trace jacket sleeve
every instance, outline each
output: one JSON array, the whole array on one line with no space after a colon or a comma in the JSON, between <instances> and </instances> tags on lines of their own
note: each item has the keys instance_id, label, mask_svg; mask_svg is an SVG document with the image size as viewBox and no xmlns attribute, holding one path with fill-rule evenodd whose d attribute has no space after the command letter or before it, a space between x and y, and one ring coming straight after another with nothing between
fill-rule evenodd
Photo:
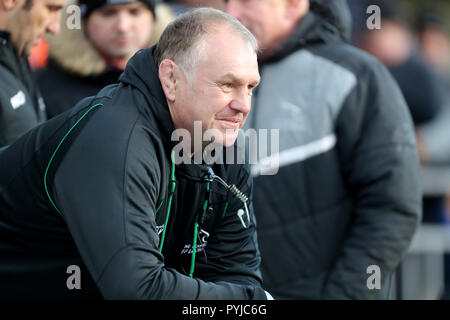
<instances>
[{"instance_id":1,"label":"jacket sleeve","mask_svg":"<svg viewBox=\"0 0 450 320\"><path fill-rule=\"evenodd\" d=\"M237 215L239 209L244 209L243 202L236 197L230 192L228 194L228 200L225 212L220 213L221 217L215 230L208 242L206 249L206 257L203 255L199 255L199 262L196 267L196 274L199 274L204 279L215 282L221 281L237 283L242 285L261 286L262 282L261 275L259 268L261 262L261 258L257 240L256 225L252 201L253 193L253 183L248 166L240 165L228 165L237 169L233 171L239 174L234 180L239 190L245 194L249 199L248 204L248 208L250 216L250 225L245 214L242 218L247 227L246 229Z\"/></svg>"},{"instance_id":2,"label":"jacket sleeve","mask_svg":"<svg viewBox=\"0 0 450 320\"><path fill-rule=\"evenodd\" d=\"M323 288L323 298L338 299L364 299L381 298L392 272L396 269L407 250L420 220L421 212L421 190L419 174L419 164L412 121L403 97L396 84L383 65L371 60L371 64L360 75L358 84L347 99L341 112L338 116L336 130L338 142L337 146L345 178L353 200L353 211L351 223L335 264L329 273ZM376 284L376 278L370 278L379 266L381 289L373 288L370 284Z\"/></svg>"},{"instance_id":3,"label":"jacket sleeve","mask_svg":"<svg viewBox=\"0 0 450 320\"><path fill-rule=\"evenodd\" d=\"M82 132L70 148L55 175L54 191L56 202L68 226L84 262L104 298L109 299L258 299L265 297L262 288L224 283L217 284L199 279L185 276L172 269L165 267L162 256L158 249L159 239L156 229L155 216L155 204L158 198L161 175L160 163L163 150L159 150L152 134L138 124L129 132L114 127L114 123L107 123L112 129L101 130L92 118L85 131L96 128L96 134L86 135Z\"/></svg>"}]
</instances>

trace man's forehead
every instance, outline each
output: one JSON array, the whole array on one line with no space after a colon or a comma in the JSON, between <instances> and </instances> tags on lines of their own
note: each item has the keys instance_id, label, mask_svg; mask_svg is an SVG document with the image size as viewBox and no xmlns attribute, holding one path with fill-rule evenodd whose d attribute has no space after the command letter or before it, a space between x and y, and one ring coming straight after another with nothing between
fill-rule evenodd
<instances>
[{"instance_id":1,"label":"man's forehead","mask_svg":"<svg viewBox=\"0 0 450 320\"><path fill-rule=\"evenodd\" d=\"M212 32L210 32L202 39L203 43L202 43L204 50L205 50L212 54L219 55L227 54L230 51L234 50L237 54L244 55L248 55L252 56L254 54L256 57L256 53L249 42L241 35L236 32L232 32L225 30L217 30L217 29Z\"/></svg>"},{"instance_id":2,"label":"man's forehead","mask_svg":"<svg viewBox=\"0 0 450 320\"><path fill-rule=\"evenodd\" d=\"M250 44L246 40L239 36L227 34L210 34L209 39L205 39L204 45L202 47L205 57L206 67L219 73L219 77L227 77L225 76L236 78L241 77L244 75L258 75L257 56Z\"/></svg>"},{"instance_id":3,"label":"man's forehead","mask_svg":"<svg viewBox=\"0 0 450 320\"><path fill-rule=\"evenodd\" d=\"M105 4L98 9L113 9L117 10L124 9L129 9L142 8L147 8L147 6L143 3L140 1L134 1L136 2L123 3L119 3Z\"/></svg>"}]
</instances>

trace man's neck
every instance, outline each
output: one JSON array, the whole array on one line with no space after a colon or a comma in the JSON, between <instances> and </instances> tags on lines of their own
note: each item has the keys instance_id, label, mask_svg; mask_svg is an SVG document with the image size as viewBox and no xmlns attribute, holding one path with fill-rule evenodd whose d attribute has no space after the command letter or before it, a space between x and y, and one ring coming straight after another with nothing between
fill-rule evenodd
<instances>
[{"instance_id":1,"label":"man's neck","mask_svg":"<svg viewBox=\"0 0 450 320\"><path fill-rule=\"evenodd\" d=\"M125 58L114 58L101 53L102 52L99 52L100 56L105 60L108 65L116 69L123 70L125 70L126 65L129 59L129 57Z\"/></svg>"},{"instance_id":2,"label":"man's neck","mask_svg":"<svg viewBox=\"0 0 450 320\"><path fill-rule=\"evenodd\" d=\"M120 70L125 70L125 68L129 59L109 59L111 60L107 60L108 65L112 66L113 67Z\"/></svg>"},{"instance_id":3,"label":"man's neck","mask_svg":"<svg viewBox=\"0 0 450 320\"><path fill-rule=\"evenodd\" d=\"M263 62L268 59L287 41L290 36L294 33L302 19L307 12L297 18L297 20L291 24L288 28L286 28L285 32L272 42L273 45L266 49L261 52L259 56L259 62Z\"/></svg>"}]
</instances>

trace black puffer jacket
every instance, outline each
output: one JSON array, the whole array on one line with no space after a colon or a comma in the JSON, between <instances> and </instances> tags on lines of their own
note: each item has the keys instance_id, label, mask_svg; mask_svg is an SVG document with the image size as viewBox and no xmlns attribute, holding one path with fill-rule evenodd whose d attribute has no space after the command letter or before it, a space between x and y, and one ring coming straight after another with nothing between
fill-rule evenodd
<instances>
[{"instance_id":1,"label":"black puffer jacket","mask_svg":"<svg viewBox=\"0 0 450 320\"><path fill-rule=\"evenodd\" d=\"M18 57L10 40L10 34L6 32L0 31L0 147L7 145L13 142L29 130L45 120L45 105L30 70L26 57Z\"/></svg>"},{"instance_id":2,"label":"black puffer jacket","mask_svg":"<svg viewBox=\"0 0 450 320\"><path fill-rule=\"evenodd\" d=\"M276 172L277 167L269 170L263 166L255 166L254 201L262 259L261 267L265 286L278 299L361 299L386 298L390 277L406 252L420 219L421 207L421 192L419 176L419 165L413 128L410 114L398 87L385 67L374 58L343 42L342 37L330 24L331 20L321 15L326 11L310 12L300 21L297 29L271 57L260 65L261 83L253 97L252 111L247 122L249 126L258 129L279 129L279 157L272 158L278 166L277 175L263 175ZM375 268L379 267L381 289L368 288L367 283Z\"/></svg>"},{"instance_id":3,"label":"black puffer jacket","mask_svg":"<svg viewBox=\"0 0 450 320\"><path fill-rule=\"evenodd\" d=\"M259 271L260 258L256 240L254 218L249 228L244 228L236 213L244 204L215 180L210 182L211 170L229 184L233 184L251 198L252 185L248 168L241 165L203 165L183 164L172 167L170 155L175 142L170 140L174 128L153 60L152 48L140 51L131 61L120 79L120 84L104 88L96 97L83 100L77 106L33 130L0 154L0 298L79 298L198 299L265 299ZM81 290L69 290L65 284L69 276L66 271L71 264L81 267Z\"/></svg>"}]
</instances>

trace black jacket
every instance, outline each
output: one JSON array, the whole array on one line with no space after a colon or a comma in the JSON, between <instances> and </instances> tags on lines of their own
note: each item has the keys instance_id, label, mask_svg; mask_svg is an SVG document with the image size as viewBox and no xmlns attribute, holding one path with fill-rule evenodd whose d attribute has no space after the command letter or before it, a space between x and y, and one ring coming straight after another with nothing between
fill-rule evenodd
<instances>
[{"instance_id":1,"label":"black jacket","mask_svg":"<svg viewBox=\"0 0 450 320\"><path fill-rule=\"evenodd\" d=\"M13 142L29 130L45 120L45 105L36 85L28 64L26 57L18 57L11 43L9 33L0 31L0 147L7 145Z\"/></svg>"},{"instance_id":2,"label":"black jacket","mask_svg":"<svg viewBox=\"0 0 450 320\"><path fill-rule=\"evenodd\" d=\"M174 128L153 60L151 47L136 54L121 77L119 84L106 87L94 98L87 98L72 109L36 128L0 153L0 298L97 298L102 296L109 299L265 299L259 271L260 258L256 240L254 218L249 228L244 228L235 212L243 206L242 202L216 181L210 182L210 167L205 165L181 164L172 169L171 151L176 142L170 140ZM212 171L230 184L234 184L245 194L251 196L252 184L247 167L240 165L212 165ZM70 275L65 272L71 264L81 267L81 289L67 290L66 282ZM164 234L163 253L159 251ZM196 250L192 250L194 241Z\"/></svg>"},{"instance_id":3,"label":"black jacket","mask_svg":"<svg viewBox=\"0 0 450 320\"><path fill-rule=\"evenodd\" d=\"M113 68L108 68L99 74L87 75L80 75L69 71L60 66L51 57L45 69L36 72L36 76L43 96L47 107L47 115L49 119L54 117L70 109L78 102L85 97L92 96L101 90L105 86L117 83L120 75L124 71Z\"/></svg>"},{"instance_id":4,"label":"black jacket","mask_svg":"<svg viewBox=\"0 0 450 320\"><path fill-rule=\"evenodd\" d=\"M255 167L254 202L262 260L261 268L266 289L278 299L357 299L386 298L391 275L404 256L420 220L421 206L421 191L419 177L419 165L411 117L398 87L385 67L374 58L343 42L342 38L323 16L312 11L301 20L297 29L272 57L260 65L261 83L254 94L252 110L247 121L250 127L261 129L279 129L278 171L276 175L260 175L271 171ZM381 273L381 289L369 289L367 283L371 275L372 265L379 266Z\"/></svg>"}]
</instances>

